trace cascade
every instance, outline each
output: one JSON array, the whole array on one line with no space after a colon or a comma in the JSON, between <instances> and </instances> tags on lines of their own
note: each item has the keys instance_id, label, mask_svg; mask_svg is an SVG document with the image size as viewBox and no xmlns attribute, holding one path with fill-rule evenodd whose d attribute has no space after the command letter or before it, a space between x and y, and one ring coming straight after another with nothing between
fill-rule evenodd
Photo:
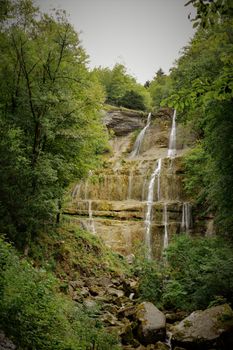
<instances>
[{"instance_id":1,"label":"cascade","mask_svg":"<svg viewBox=\"0 0 233 350\"><path fill-rule=\"evenodd\" d=\"M132 158L138 155L140 151L141 145L144 138L145 133L150 124L151 118L151 113L149 113L148 116L146 126L142 129L137 137L133 147L133 149L130 155L130 158Z\"/></svg>"},{"instance_id":2,"label":"cascade","mask_svg":"<svg viewBox=\"0 0 233 350\"><path fill-rule=\"evenodd\" d=\"M173 114L172 121L172 126L169 140L168 157L173 158L176 156L176 111L175 109Z\"/></svg>"},{"instance_id":3,"label":"cascade","mask_svg":"<svg viewBox=\"0 0 233 350\"><path fill-rule=\"evenodd\" d=\"M181 228L184 232L188 233L190 229L192 226L191 208L191 207L190 203L184 202L182 208L182 217Z\"/></svg>"},{"instance_id":4,"label":"cascade","mask_svg":"<svg viewBox=\"0 0 233 350\"><path fill-rule=\"evenodd\" d=\"M151 176L148 189L147 206L147 210L145 224L146 229L145 238L145 242L147 250L147 258L150 259L152 258L151 237L151 219L152 209L154 194L154 187L155 179L157 176L158 182L157 181L158 186L157 189L158 195L160 192L160 183L159 178L161 169L161 165L162 161L161 158L157 160L156 166Z\"/></svg>"},{"instance_id":5,"label":"cascade","mask_svg":"<svg viewBox=\"0 0 233 350\"><path fill-rule=\"evenodd\" d=\"M167 229L168 224L168 220L167 205L168 204L164 203L164 216L163 214L164 218L164 234L163 249L166 249L168 246L168 227Z\"/></svg>"},{"instance_id":6,"label":"cascade","mask_svg":"<svg viewBox=\"0 0 233 350\"><path fill-rule=\"evenodd\" d=\"M92 209L92 201L90 200L88 200L88 209L89 219L89 223L90 229L93 234L97 233L96 232L94 224Z\"/></svg>"},{"instance_id":7,"label":"cascade","mask_svg":"<svg viewBox=\"0 0 233 350\"><path fill-rule=\"evenodd\" d=\"M71 196L74 200L75 197L79 197L80 193L81 184L79 183L77 184L76 184L71 194Z\"/></svg>"},{"instance_id":8,"label":"cascade","mask_svg":"<svg viewBox=\"0 0 233 350\"><path fill-rule=\"evenodd\" d=\"M186 147L176 155L177 149L183 147L176 134L176 111L170 115L168 110L154 118L153 123L149 113L146 124L141 131L141 113L134 116L134 112L128 112L121 117L114 111L110 120L111 124L110 130L119 132L114 138L114 146L117 154L109 154L103 167L92 172L78 185L74 184L73 188L72 197L65 210L65 214L74 216L77 224L85 225L89 231L95 233L103 239L113 250L125 255L133 254L137 241L144 241L147 259L161 258L163 249L167 247L170 242L170 237L178 232L190 232L194 230L192 223L191 206L183 190L183 179L184 175L182 159ZM133 151L128 151L132 145L132 140L135 128L140 128L141 132ZM181 138L186 131L181 124L180 131ZM132 159L132 153L141 155Z\"/></svg>"}]
</instances>

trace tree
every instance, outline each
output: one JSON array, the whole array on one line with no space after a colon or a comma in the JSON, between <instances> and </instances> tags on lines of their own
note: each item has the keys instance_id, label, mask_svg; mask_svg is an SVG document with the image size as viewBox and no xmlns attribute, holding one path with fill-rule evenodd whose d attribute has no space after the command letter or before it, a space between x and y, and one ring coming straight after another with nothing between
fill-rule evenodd
<instances>
[{"instance_id":1,"label":"tree","mask_svg":"<svg viewBox=\"0 0 233 350\"><path fill-rule=\"evenodd\" d=\"M208 25L204 30L201 25L190 45L185 48L183 54L177 62L176 66L172 70L170 77L172 81L172 92L168 98L163 101L163 104L178 109L180 112L181 119L191 122L194 128L198 130L198 134L203 138L202 145L207 159L205 166L206 181L205 182L209 208L214 211L218 230L223 233L232 234L233 222L232 208L233 202L233 185L232 174L233 170L232 153L232 138L233 124L232 103L233 99L232 58L233 43L232 38L233 20L224 14L216 24Z\"/></svg>"},{"instance_id":2,"label":"tree","mask_svg":"<svg viewBox=\"0 0 233 350\"><path fill-rule=\"evenodd\" d=\"M117 63L111 71L109 68L102 68L100 67L93 70L93 73L97 78L102 85L105 90L106 94L106 103L118 106L137 109L142 107L142 110L149 109L151 105L151 100L150 95L146 88L137 82L136 79L128 74L125 66L121 64ZM142 101L135 107L136 100ZM129 101L130 95L132 96L133 101Z\"/></svg>"},{"instance_id":3,"label":"tree","mask_svg":"<svg viewBox=\"0 0 233 350\"><path fill-rule=\"evenodd\" d=\"M160 104L162 100L168 96L171 89L170 85L171 85L170 77L164 74L163 70L160 68L156 73L154 78L150 83L150 85L148 89L150 93L152 99L152 103L155 110L157 110L160 108Z\"/></svg>"},{"instance_id":4,"label":"tree","mask_svg":"<svg viewBox=\"0 0 233 350\"><path fill-rule=\"evenodd\" d=\"M146 110L146 107L144 103L143 96L139 94L139 93L132 90L128 91L126 91L125 95L119 100L119 104L127 108L138 110L142 110L142 111Z\"/></svg>"},{"instance_id":5,"label":"tree","mask_svg":"<svg viewBox=\"0 0 233 350\"><path fill-rule=\"evenodd\" d=\"M204 28L212 25L219 21L219 20L228 18L232 18L233 12L233 5L231 0L190 0L184 5L187 6L191 4L196 8L196 15L194 19L191 20L194 22L194 27L200 26Z\"/></svg>"},{"instance_id":6,"label":"tree","mask_svg":"<svg viewBox=\"0 0 233 350\"><path fill-rule=\"evenodd\" d=\"M10 26L3 20L0 35L1 62L0 69L0 117L1 135L0 150L2 171L0 176L1 186L0 224L2 232L8 232L11 238L21 240L24 244L43 226L53 222L59 206L65 189L71 180L83 176L89 168L94 166L96 154L101 153L103 149L103 128L100 122L98 112L103 95L102 90L91 77L86 67L87 56L80 44L78 36L67 20L64 12L57 12L55 16L41 15L30 0L19 0L11 3L12 9L10 15L15 19Z\"/></svg>"}]
</instances>

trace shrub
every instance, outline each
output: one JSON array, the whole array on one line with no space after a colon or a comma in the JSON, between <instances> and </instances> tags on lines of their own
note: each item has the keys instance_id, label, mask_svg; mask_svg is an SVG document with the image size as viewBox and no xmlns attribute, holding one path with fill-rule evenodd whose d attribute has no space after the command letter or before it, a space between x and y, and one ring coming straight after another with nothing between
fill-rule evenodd
<instances>
[{"instance_id":1,"label":"shrub","mask_svg":"<svg viewBox=\"0 0 233 350\"><path fill-rule=\"evenodd\" d=\"M0 326L13 340L20 349L29 350L33 349L40 350L78 350L94 348L95 343L95 349L107 350L108 348L117 349L117 339L104 332L101 323L87 315L84 310L76 305L65 296L58 293L58 286L57 281L52 274L47 273L45 270L36 270L30 263L24 259L19 259L14 250L2 240L0 240L0 264L1 268L0 277Z\"/></svg>"},{"instance_id":2,"label":"shrub","mask_svg":"<svg viewBox=\"0 0 233 350\"><path fill-rule=\"evenodd\" d=\"M180 235L173 238L165 253L165 259L159 264L154 261L148 261L139 257L136 260L133 272L139 276L139 298L145 300L155 303L158 307L166 309L180 309L188 311L192 311L196 309L201 309L226 302L233 303L233 297L232 293L233 287L233 269L232 242L220 237L204 238L195 238L185 235Z\"/></svg>"},{"instance_id":3,"label":"shrub","mask_svg":"<svg viewBox=\"0 0 233 350\"><path fill-rule=\"evenodd\" d=\"M145 259L145 251L139 249L136 255L136 258L133 267L133 273L139 277L138 298L144 301L149 301L154 303L157 305L160 303L162 295L163 289L163 278L164 280L163 269L157 263L157 262L153 260L149 260Z\"/></svg>"},{"instance_id":4,"label":"shrub","mask_svg":"<svg viewBox=\"0 0 233 350\"><path fill-rule=\"evenodd\" d=\"M126 91L125 95L118 101L118 105L120 105L127 108L132 109L145 111L146 109L143 96L137 92L132 90L128 91Z\"/></svg>"},{"instance_id":5,"label":"shrub","mask_svg":"<svg viewBox=\"0 0 233 350\"><path fill-rule=\"evenodd\" d=\"M233 266L232 243L220 237L206 238L194 238L184 235L175 238L166 251L168 264L170 271L170 281L165 285L163 297L164 306L187 309L191 310L208 307L210 303L215 305L217 301L223 300L233 302L232 292L233 288Z\"/></svg>"}]
</instances>

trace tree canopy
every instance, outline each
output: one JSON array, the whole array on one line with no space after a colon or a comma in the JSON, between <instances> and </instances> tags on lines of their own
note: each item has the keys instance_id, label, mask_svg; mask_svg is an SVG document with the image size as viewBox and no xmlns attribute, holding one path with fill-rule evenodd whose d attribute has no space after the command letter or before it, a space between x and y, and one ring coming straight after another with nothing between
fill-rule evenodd
<instances>
[{"instance_id":1,"label":"tree canopy","mask_svg":"<svg viewBox=\"0 0 233 350\"><path fill-rule=\"evenodd\" d=\"M151 97L149 93L145 87L140 84L136 82L136 79L127 73L126 67L122 64L116 63L113 69L100 67L93 70L93 74L97 77L98 81L102 84L106 94L106 103L118 106L122 106L128 108L134 109L145 110L149 109L151 105Z\"/></svg>"},{"instance_id":2,"label":"tree canopy","mask_svg":"<svg viewBox=\"0 0 233 350\"><path fill-rule=\"evenodd\" d=\"M199 193L205 203L208 202L209 210L216 214L216 223L219 231L226 234L232 232L233 222L232 210L233 202L233 180L232 176L233 170L232 147L233 117L232 101L233 95L232 57L233 47L233 21L229 14L231 7L229 3L228 11L224 1L224 14L220 10L217 14L218 20L213 24L210 20L207 25L203 25L202 19L211 19L212 13L200 13L198 30L190 44L184 48L183 54L177 61L170 74L171 88L169 95L161 104L178 109L180 117L184 122L189 122L199 137L197 149L194 150L195 156L187 159L193 167L195 162L200 165L198 174L194 175L192 171L188 173L187 186L189 190L194 176L199 177L203 187ZM203 151L206 161L202 163ZM189 162L188 169L193 168ZM193 187L192 193L198 189ZM216 0L211 6L218 3ZM205 199L202 197L205 192Z\"/></svg>"},{"instance_id":3,"label":"tree canopy","mask_svg":"<svg viewBox=\"0 0 233 350\"><path fill-rule=\"evenodd\" d=\"M54 218L59 209L62 196L67 185L74 178L80 178L93 166L97 155L103 151L105 146L102 123L100 121L99 112L103 98L103 91L100 85L93 79L86 66L87 56L79 41L78 35L67 20L64 12L57 12L53 15L42 14L35 8L30 0L4 1L7 11L2 12L0 31L0 87L1 91L0 104L0 127L1 137L0 146L1 172L0 178L1 184L1 198L0 213L2 230L9 233L11 237L18 235L24 242L43 225L54 222Z\"/></svg>"}]
</instances>

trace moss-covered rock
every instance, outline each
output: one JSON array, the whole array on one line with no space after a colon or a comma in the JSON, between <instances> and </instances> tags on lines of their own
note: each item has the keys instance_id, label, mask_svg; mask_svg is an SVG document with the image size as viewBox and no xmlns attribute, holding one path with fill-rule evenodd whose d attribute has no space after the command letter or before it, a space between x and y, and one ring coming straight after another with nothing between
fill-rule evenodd
<instances>
[{"instance_id":1,"label":"moss-covered rock","mask_svg":"<svg viewBox=\"0 0 233 350\"><path fill-rule=\"evenodd\" d=\"M221 350L226 349L230 350L233 346L233 312L231 308L228 304L221 305L212 307L203 311L195 311L178 324L171 329L172 333L172 341L173 345L183 346L188 349L211 349L213 348Z\"/></svg>"}]
</instances>

